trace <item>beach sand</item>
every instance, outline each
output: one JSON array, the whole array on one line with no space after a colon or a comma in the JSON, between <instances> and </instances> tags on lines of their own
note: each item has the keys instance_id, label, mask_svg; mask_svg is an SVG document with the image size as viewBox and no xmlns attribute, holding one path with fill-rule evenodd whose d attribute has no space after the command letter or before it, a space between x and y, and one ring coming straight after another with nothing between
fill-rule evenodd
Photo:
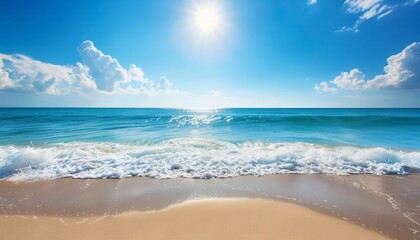
<instances>
[{"instance_id":1,"label":"beach sand","mask_svg":"<svg viewBox=\"0 0 420 240\"><path fill-rule=\"evenodd\" d=\"M6 240L29 239L38 240L80 239L78 240L99 239L103 240L112 239L195 239L217 239L221 240L246 239L362 239L378 240L387 238L377 233L348 222L307 209L297 205L273 200L236 198L230 199L207 199L190 201L157 211L143 212L129 212L112 216L101 217L97 216L91 217L61 217L41 216L35 217L30 215L24 216L0 216L1 239Z\"/></svg>"},{"instance_id":2,"label":"beach sand","mask_svg":"<svg viewBox=\"0 0 420 240\"><path fill-rule=\"evenodd\" d=\"M418 239L420 235L420 173L407 176L387 176L365 175L342 176L315 174L311 175L291 175L283 174L259 177L250 176L222 179L203 180L178 178L165 180L148 178L104 179L64 179L30 182L20 182L0 181L0 235L2 240L15 239L386 239Z\"/></svg>"}]
</instances>

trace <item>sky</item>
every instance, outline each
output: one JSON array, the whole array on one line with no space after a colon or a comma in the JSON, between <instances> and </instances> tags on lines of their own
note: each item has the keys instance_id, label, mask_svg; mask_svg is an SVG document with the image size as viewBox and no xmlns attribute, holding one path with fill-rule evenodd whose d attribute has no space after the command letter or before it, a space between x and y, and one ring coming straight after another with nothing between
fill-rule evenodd
<instances>
[{"instance_id":1,"label":"sky","mask_svg":"<svg viewBox=\"0 0 420 240\"><path fill-rule=\"evenodd\" d=\"M266 0L128 0L124 1L98 0L40 0L36 1L16 0L0 0L0 107L160 107L183 108L260 107L420 107L420 0L293 0L288 1Z\"/></svg>"}]
</instances>

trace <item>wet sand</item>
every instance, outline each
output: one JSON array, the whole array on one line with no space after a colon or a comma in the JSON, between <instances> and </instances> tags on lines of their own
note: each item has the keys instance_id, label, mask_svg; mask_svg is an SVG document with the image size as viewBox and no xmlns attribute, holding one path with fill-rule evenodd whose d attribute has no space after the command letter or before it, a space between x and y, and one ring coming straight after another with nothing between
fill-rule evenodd
<instances>
[{"instance_id":1,"label":"wet sand","mask_svg":"<svg viewBox=\"0 0 420 240\"><path fill-rule=\"evenodd\" d=\"M87 223L93 220L107 216L104 221L100 221L106 232L107 224L128 224L132 220L131 226L140 219L150 215L163 217L155 222L161 231L170 231L170 226L165 212L178 208L176 218L196 219L206 209L215 214L213 223L196 221L203 228L201 239L206 235L204 229L209 224L215 227L220 221L220 227L229 226L222 221L230 218L222 214L228 208L226 204L233 202L228 201L210 208L207 203L200 207L204 210L190 211L191 204L181 205L187 201L197 199L221 198L237 199L263 199L270 200L269 208L279 208L279 212L297 208L304 212L302 219L319 214L304 226L304 229L322 221L320 216L332 219L336 222L343 222L362 230L366 229L394 239L418 239L420 235L420 174L413 174L409 176L381 176L369 175L339 176L314 174L316 175L281 175L258 177L247 176L234 178L205 180L179 179L164 180L145 178L135 178L107 180L86 180L64 179L45 181L16 183L0 180L0 234L4 236L13 229L30 229L52 234L71 230L94 233ZM253 214L244 217L239 207L231 217L237 217L236 221L247 218L254 225L271 218L281 221L282 214L266 215L260 205L262 200L247 200L246 204L242 203L237 205L256 210ZM73 223L86 219L83 225L87 230L74 229L80 225L66 224L64 229L56 219L64 219L64 222ZM275 236L277 225L263 224L266 233ZM335 239L342 237L329 232ZM175 204L179 207L164 210ZM251 232L248 226L241 231ZM295 223L301 229L303 225ZM253 239L261 239L254 235ZM289 238L298 239L294 235ZM181 233L183 228L177 228ZM299 216L290 216L286 219ZM49 226L54 228L43 228Z\"/></svg>"},{"instance_id":2,"label":"wet sand","mask_svg":"<svg viewBox=\"0 0 420 240\"><path fill-rule=\"evenodd\" d=\"M343 220L338 219L312 211L294 204L271 200L253 199L234 199L211 199L190 201L182 204L176 205L160 211L138 212L132 212L106 217L69 217L59 218L55 217L11 216L0 216L0 227L8 231L2 231L2 239L24 239L45 240L52 239L56 240L73 239L85 240L92 239L176 239L218 239L222 240L245 239L334 239L367 239L376 240L389 239L381 235Z\"/></svg>"}]
</instances>

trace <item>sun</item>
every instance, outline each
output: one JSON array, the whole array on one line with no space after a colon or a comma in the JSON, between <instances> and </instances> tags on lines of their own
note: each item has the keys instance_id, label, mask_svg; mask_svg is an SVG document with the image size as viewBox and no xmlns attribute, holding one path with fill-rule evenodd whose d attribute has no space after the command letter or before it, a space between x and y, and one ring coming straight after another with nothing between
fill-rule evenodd
<instances>
[{"instance_id":1,"label":"sun","mask_svg":"<svg viewBox=\"0 0 420 240\"><path fill-rule=\"evenodd\" d=\"M195 31L202 37L215 37L220 34L221 34L226 24L225 23L224 14L220 5L215 2L217 1L209 1L207 2L203 2L194 5L194 6L190 11L190 23Z\"/></svg>"},{"instance_id":2,"label":"sun","mask_svg":"<svg viewBox=\"0 0 420 240\"><path fill-rule=\"evenodd\" d=\"M222 26L222 18L220 10L213 4L209 3L208 3L196 7L195 11L193 13L193 20L195 27L200 33L205 34L209 34L217 32Z\"/></svg>"},{"instance_id":3,"label":"sun","mask_svg":"<svg viewBox=\"0 0 420 240\"><path fill-rule=\"evenodd\" d=\"M231 35L234 29L231 23L232 19L230 14L227 10L228 5L220 0L191 0L191 3L185 8L184 17L180 19L179 23L176 27L176 36L179 37L181 45L185 46L188 52L210 53L214 55L224 47L232 42Z\"/></svg>"}]
</instances>

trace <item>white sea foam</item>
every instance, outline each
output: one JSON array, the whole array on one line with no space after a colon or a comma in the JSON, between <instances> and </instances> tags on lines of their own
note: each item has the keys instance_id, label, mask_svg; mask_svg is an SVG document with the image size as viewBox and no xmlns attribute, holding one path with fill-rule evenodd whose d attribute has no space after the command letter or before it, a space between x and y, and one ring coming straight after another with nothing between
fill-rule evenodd
<instances>
[{"instance_id":1,"label":"white sea foam","mask_svg":"<svg viewBox=\"0 0 420 240\"><path fill-rule=\"evenodd\" d=\"M174 139L155 144L136 145L109 143L90 143L82 142L55 144L44 147L32 147L0 146L0 177L14 181L51 179L67 177L78 178L121 178L135 176L143 176L159 178L174 178L178 177L197 178L230 177L245 175L260 175L286 173L324 173L341 175L370 173L375 174L405 174L405 166L420 168L420 152L406 152L380 148L334 147L304 143L278 143L248 142L236 144L210 139L202 139L189 138L185 139Z\"/></svg>"}]
</instances>

